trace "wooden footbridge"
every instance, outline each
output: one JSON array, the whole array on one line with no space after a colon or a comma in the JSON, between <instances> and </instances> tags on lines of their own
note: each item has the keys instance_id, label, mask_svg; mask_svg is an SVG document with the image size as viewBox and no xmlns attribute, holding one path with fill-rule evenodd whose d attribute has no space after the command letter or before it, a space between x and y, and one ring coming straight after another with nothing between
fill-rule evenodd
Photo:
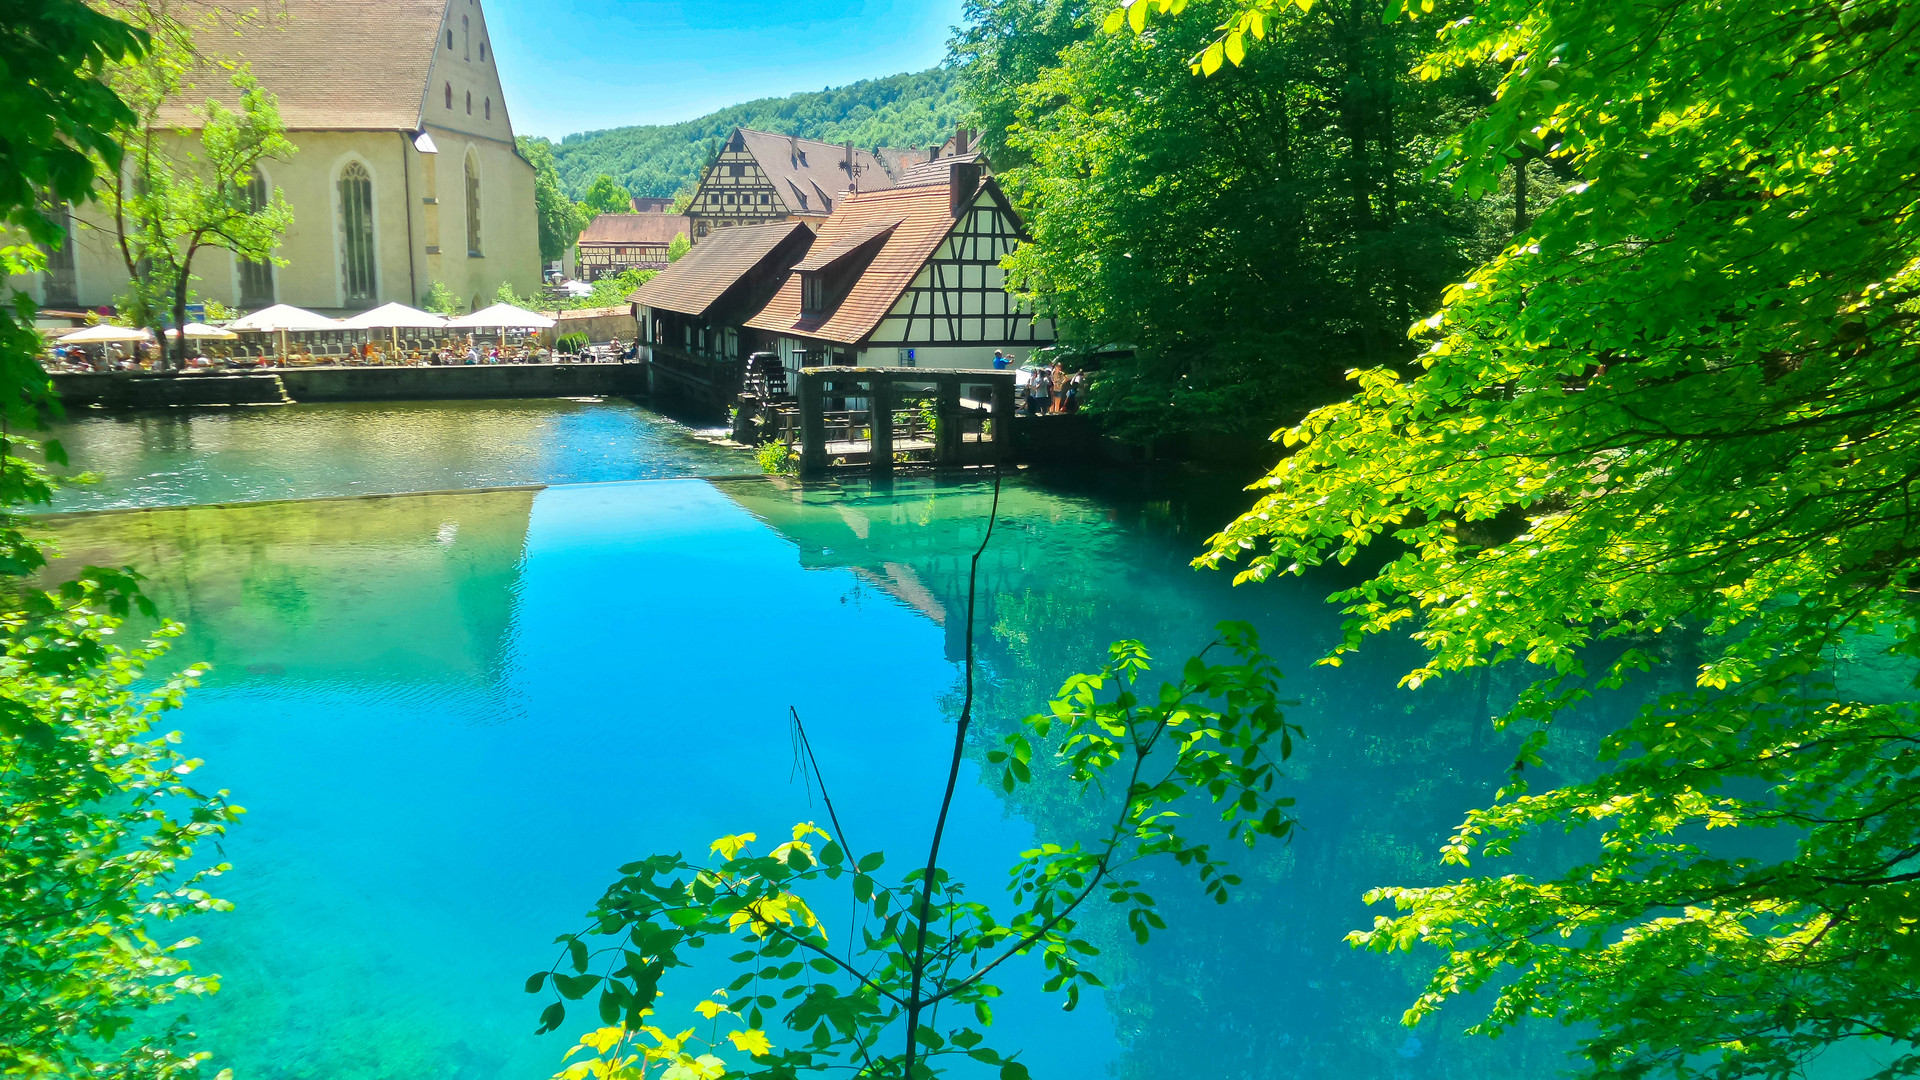
<instances>
[{"instance_id":1,"label":"wooden footbridge","mask_svg":"<svg viewBox=\"0 0 1920 1080\"><path fill-rule=\"evenodd\" d=\"M788 434L789 445L796 443L801 473L816 474L835 467L865 466L877 473L889 472L898 464L929 463L937 467L1001 464L1012 460L1016 386L1015 372L1006 370L902 368L815 367L797 373L797 439Z\"/></svg>"}]
</instances>

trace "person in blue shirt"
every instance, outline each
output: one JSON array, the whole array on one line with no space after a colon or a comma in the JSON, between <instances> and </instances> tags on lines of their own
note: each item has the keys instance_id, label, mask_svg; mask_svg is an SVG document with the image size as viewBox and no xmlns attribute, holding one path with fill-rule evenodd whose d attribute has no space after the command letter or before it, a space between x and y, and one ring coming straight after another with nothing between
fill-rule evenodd
<instances>
[{"instance_id":1,"label":"person in blue shirt","mask_svg":"<svg viewBox=\"0 0 1920 1080\"><path fill-rule=\"evenodd\" d=\"M1010 362L1009 358L1000 350L996 350L993 359L993 367L996 371L1005 369L1009 366Z\"/></svg>"}]
</instances>

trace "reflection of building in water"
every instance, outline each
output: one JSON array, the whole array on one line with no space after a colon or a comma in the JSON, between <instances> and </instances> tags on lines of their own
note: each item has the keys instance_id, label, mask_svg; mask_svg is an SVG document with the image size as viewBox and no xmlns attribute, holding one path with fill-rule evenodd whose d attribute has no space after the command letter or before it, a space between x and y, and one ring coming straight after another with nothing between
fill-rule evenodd
<instances>
[{"instance_id":1,"label":"reflection of building in water","mask_svg":"<svg viewBox=\"0 0 1920 1080\"><path fill-rule=\"evenodd\" d=\"M869 491L858 486L810 489L781 481L717 483L719 490L798 546L800 564L810 569L845 569L945 628L947 657L956 661L962 658L970 563L988 521L992 500L991 487L976 482L957 484L929 481L901 481L886 489ZM999 526L980 561L975 616L978 644L987 645L1002 602L1056 586L1047 577L1056 564L1048 550L1062 542L1083 537L1087 528L1105 532L1108 523L1094 508L1011 483L1002 490Z\"/></svg>"},{"instance_id":2,"label":"reflection of building in water","mask_svg":"<svg viewBox=\"0 0 1920 1080\"><path fill-rule=\"evenodd\" d=\"M211 662L218 683L263 676L326 682L344 676L406 684L495 685L503 668L521 555L534 491L498 491L448 495L319 500L81 515L48 522L64 555L48 569L48 580L61 580L85 565L133 565L149 578L145 588L165 616L186 624L189 632L173 650L174 663Z\"/></svg>"}]
</instances>

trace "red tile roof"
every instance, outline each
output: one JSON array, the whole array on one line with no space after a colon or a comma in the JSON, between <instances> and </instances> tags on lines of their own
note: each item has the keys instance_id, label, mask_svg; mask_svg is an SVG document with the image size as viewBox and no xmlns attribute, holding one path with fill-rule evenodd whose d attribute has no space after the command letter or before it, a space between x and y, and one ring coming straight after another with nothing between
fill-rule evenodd
<instances>
[{"instance_id":1,"label":"red tile roof","mask_svg":"<svg viewBox=\"0 0 1920 1080\"><path fill-rule=\"evenodd\" d=\"M827 252L876 236L877 228L897 222L849 293L827 318L800 318L800 274L791 272L773 299L745 325L758 329L854 345L871 334L953 227L948 185L929 185L868 192L843 200L832 216L820 226L813 250Z\"/></svg>"},{"instance_id":2,"label":"red tile roof","mask_svg":"<svg viewBox=\"0 0 1920 1080\"><path fill-rule=\"evenodd\" d=\"M713 306L723 295L799 230L811 238L813 229L797 219L765 224L724 228L715 231L676 262L629 295L630 302L657 309L700 315Z\"/></svg>"},{"instance_id":3,"label":"red tile roof","mask_svg":"<svg viewBox=\"0 0 1920 1080\"><path fill-rule=\"evenodd\" d=\"M222 24L218 32L199 34L199 43L209 51L246 58L261 86L276 95L283 123L289 130L418 130L446 0L220 0L198 0L195 12L206 11ZM162 124L195 128L199 122L193 110L212 97L232 106L237 96L223 72L209 71L197 75L192 90L166 105L159 117Z\"/></svg>"},{"instance_id":4,"label":"red tile roof","mask_svg":"<svg viewBox=\"0 0 1920 1080\"><path fill-rule=\"evenodd\" d=\"M689 231L687 216L661 213L637 213L633 214L598 214L582 234L578 241L581 245L604 244L669 244L675 235L685 236Z\"/></svg>"}]
</instances>

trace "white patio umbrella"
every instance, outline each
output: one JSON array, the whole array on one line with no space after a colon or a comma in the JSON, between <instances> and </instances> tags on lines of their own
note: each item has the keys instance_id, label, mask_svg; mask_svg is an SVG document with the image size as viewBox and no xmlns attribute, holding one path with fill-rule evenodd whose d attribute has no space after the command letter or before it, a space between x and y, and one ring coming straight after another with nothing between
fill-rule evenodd
<instances>
[{"instance_id":1,"label":"white patio umbrella","mask_svg":"<svg viewBox=\"0 0 1920 1080\"><path fill-rule=\"evenodd\" d=\"M286 304L276 304L227 323L227 329L234 331L279 332L278 354L284 362L288 350L287 333L291 331L315 331L340 329L342 324L337 320Z\"/></svg>"},{"instance_id":2,"label":"white patio umbrella","mask_svg":"<svg viewBox=\"0 0 1920 1080\"><path fill-rule=\"evenodd\" d=\"M435 329L447 327L448 321L445 317L424 311L396 302L391 302L380 307L340 320L340 326L365 329L382 328L424 328Z\"/></svg>"},{"instance_id":3,"label":"white patio umbrella","mask_svg":"<svg viewBox=\"0 0 1920 1080\"><path fill-rule=\"evenodd\" d=\"M542 329L554 327L556 320L509 304L497 304L465 316L449 320L447 326L458 328L501 328Z\"/></svg>"},{"instance_id":4,"label":"white patio umbrella","mask_svg":"<svg viewBox=\"0 0 1920 1080\"><path fill-rule=\"evenodd\" d=\"M151 340L151 333L143 328L131 328L102 324L74 331L56 339L59 344L88 344L125 343Z\"/></svg>"},{"instance_id":5,"label":"white patio umbrella","mask_svg":"<svg viewBox=\"0 0 1920 1080\"><path fill-rule=\"evenodd\" d=\"M398 348L398 329L442 329L448 327L448 321L445 317L418 309L396 302L391 302L376 308L341 320L341 326L359 329L389 329L391 341L396 352Z\"/></svg>"},{"instance_id":6,"label":"white patio umbrella","mask_svg":"<svg viewBox=\"0 0 1920 1080\"><path fill-rule=\"evenodd\" d=\"M183 327L185 334L189 339L218 340L237 340L239 335L228 330L206 324L189 322ZM169 328L165 333L170 338L178 338L183 329Z\"/></svg>"},{"instance_id":7,"label":"white patio umbrella","mask_svg":"<svg viewBox=\"0 0 1920 1080\"><path fill-rule=\"evenodd\" d=\"M289 305L277 304L227 323L227 329L234 331L315 331L340 329L342 324L337 320Z\"/></svg>"}]
</instances>

